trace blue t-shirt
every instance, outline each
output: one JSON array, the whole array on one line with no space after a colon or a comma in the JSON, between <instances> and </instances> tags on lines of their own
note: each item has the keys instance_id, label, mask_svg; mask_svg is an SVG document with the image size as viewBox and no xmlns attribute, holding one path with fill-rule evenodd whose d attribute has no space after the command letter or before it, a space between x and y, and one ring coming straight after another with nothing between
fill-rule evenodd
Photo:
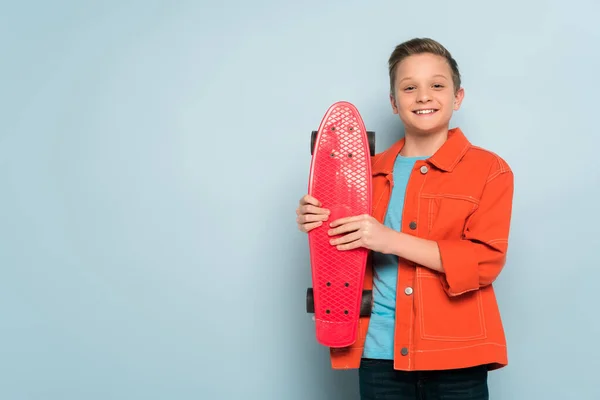
<instances>
[{"instance_id":1,"label":"blue t-shirt","mask_svg":"<svg viewBox=\"0 0 600 400\"><path fill-rule=\"evenodd\" d=\"M393 352L395 317L396 288L398 272L398 256L373 252L372 256L373 268L373 307L363 353L363 358L388 359L393 359ZM402 217L406 187L413 167L417 160L422 160L428 157L403 157L399 155L395 161L393 173L394 181L391 196L384 221L384 225L396 231L401 231Z\"/></svg>"}]
</instances>

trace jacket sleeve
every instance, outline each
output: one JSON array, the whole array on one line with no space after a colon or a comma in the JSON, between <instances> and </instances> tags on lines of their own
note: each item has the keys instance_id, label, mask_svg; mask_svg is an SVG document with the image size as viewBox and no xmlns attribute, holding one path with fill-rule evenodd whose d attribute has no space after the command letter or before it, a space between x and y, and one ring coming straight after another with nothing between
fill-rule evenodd
<instances>
[{"instance_id":1,"label":"jacket sleeve","mask_svg":"<svg viewBox=\"0 0 600 400\"><path fill-rule=\"evenodd\" d=\"M504 163L499 169L491 173L484 188L478 207L466 222L462 240L441 240L437 241L440 252L444 273L440 275L443 288L449 296L457 296L480 288L489 285L497 278L504 266L506 258L511 218L514 187L513 171Z\"/></svg>"}]
</instances>

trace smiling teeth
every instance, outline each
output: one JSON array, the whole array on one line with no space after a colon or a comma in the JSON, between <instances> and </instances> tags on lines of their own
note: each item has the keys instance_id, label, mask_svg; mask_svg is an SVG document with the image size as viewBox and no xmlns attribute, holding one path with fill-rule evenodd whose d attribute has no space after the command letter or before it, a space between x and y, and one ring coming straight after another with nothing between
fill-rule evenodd
<instances>
[{"instance_id":1,"label":"smiling teeth","mask_svg":"<svg viewBox=\"0 0 600 400\"><path fill-rule=\"evenodd\" d=\"M431 109L428 110L419 110L415 112L418 114L425 114L432 113L435 111Z\"/></svg>"}]
</instances>

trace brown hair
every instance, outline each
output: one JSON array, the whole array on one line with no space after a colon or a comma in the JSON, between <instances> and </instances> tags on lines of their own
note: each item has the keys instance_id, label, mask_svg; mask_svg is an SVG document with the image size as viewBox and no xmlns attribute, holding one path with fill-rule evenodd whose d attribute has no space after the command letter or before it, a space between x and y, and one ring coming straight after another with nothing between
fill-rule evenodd
<instances>
[{"instance_id":1,"label":"brown hair","mask_svg":"<svg viewBox=\"0 0 600 400\"><path fill-rule=\"evenodd\" d=\"M459 90L461 86L461 78L457 63L454 59L449 51L442 45L433 39L427 38L414 38L396 46L389 59L388 63L389 67L390 87L391 94L395 95L395 82L397 65L407 57L416 54L429 53L440 56L445 58L451 68L453 81L455 92Z\"/></svg>"}]
</instances>

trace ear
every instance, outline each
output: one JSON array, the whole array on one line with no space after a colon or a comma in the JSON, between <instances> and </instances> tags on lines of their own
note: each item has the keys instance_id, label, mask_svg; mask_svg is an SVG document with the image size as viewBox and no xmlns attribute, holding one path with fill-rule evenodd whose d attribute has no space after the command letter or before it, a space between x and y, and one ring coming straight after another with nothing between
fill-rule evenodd
<instances>
[{"instance_id":1,"label":"ear","mask_svg":"<svg viewBox=\"0 0 600 400\"><path fill-rule=\"evenodd\" d=\"M390 93L389 97L391 106L392 106L393 112L394 114L398 114L399 112L395 97L394 97L393 93Z\"/></svg>"},{"instance_id":2,"label":"ear","mask_svg":"<svg viewBox=\"0 0 600 400\"><path fill-rule=\"evenodd\" d=\"M453 107L454 112L459 110L465 95L464 88L461 87L457 92L455 95Z\"/></svg>"}]
</instances>

